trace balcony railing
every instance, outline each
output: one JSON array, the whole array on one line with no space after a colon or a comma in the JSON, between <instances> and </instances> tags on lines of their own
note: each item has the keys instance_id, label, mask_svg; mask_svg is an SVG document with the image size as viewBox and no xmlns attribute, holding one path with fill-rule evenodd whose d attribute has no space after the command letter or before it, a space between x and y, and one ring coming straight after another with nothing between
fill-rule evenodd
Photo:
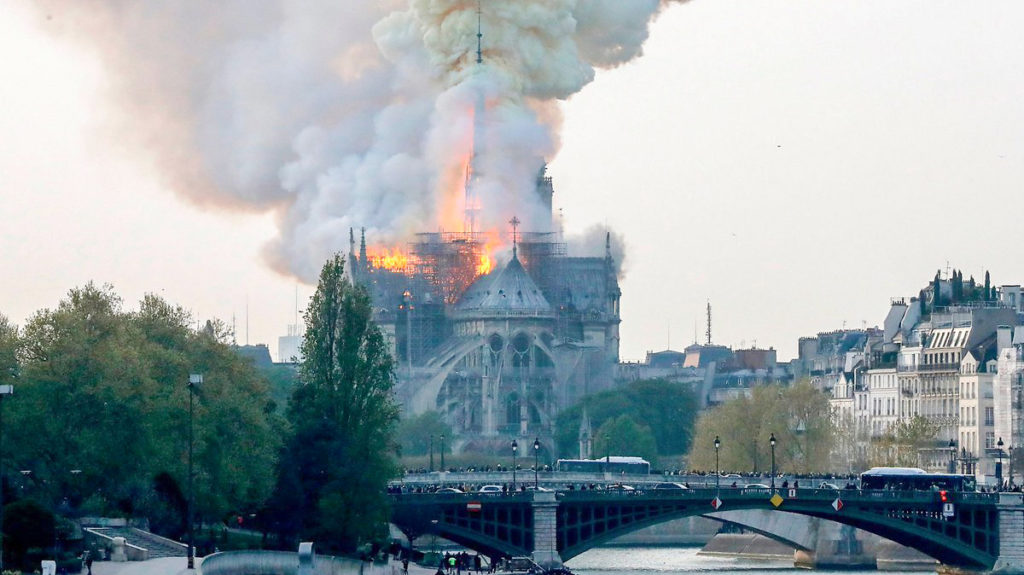
<instances>
[{"instance_id":1,"label":"balcony railing","mask_svg":"<svg viewBox=\"0 0 1024 575\"><path fill-rule=\"evenodd\" d=\"M960 368L960 363L942 363L940 364L922 364L909 366L907 365L902 365L897 367L898 372L940 372L944 371L949 372L958 372Z\"/></svg>"}]
</instances>

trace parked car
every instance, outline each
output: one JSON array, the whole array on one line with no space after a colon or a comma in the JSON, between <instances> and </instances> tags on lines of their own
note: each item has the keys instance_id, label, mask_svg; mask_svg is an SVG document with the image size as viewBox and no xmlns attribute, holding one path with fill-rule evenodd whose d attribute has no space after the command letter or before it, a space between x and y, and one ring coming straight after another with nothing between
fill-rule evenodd
<instances>
[{"instance_id":1,"label":"parked car","mask_svg":"<svg viewBox=\"0 0 1024 575\"><path fill-rule=\"evenodd\" d=\"M553 491L551 489L540 486L527 485L525 488L526 491L549 492Z\"/></svg>"},{"instance_id":2,"label":"parked car","mask_svg":"<svg viewBox=\"0 0 1024 575\"><path fill-rule=\"evenodd\" d=\"M820 489L829 489L838 490L841 488L835 484L828 482L823 482L817 487Z\"/></svg>"},{"instance_id":3,"label":"parked car","mask_svg":"<svg viewBox=\"0 0 1024 575\"><path fill-rule=\"evenodd\" d=\"M751 483L745 485L746 490L747 489L770 489L769 485L764 484L760 483Z\"/></svg>"},{"instance_id":4,"label":"parked car","mask_svg":"<svg viewBox=\"0 0 1024 575\"><path fill-rule=\"evenodd\" d=\"M437 493L460 493L458 494L464 493L464 491L460 489L456 488L449 487L445 488L437 489Z\"/></svg>"},{"instance_id":5,"label":"parked car","mask_svg":"<svg viewBox=\"0 0 1024 575\"><path fill-rule=\"evenodd\" d=\"M503 493L503 488L498 485L484 485L477 491L480 493Z\"/></svg>"},{"instance_id":6,"label":"parked car","mask_svg":"<svg viewBox=\"0 0 1024 575\"><path fill-rule=\"evenodd\" d=\"M689 490L690 488L685 485L679 483L673 482L666 482L662 483L659 483L654 486L653 489L658 490Z\"/></svg>"}]
</instances>

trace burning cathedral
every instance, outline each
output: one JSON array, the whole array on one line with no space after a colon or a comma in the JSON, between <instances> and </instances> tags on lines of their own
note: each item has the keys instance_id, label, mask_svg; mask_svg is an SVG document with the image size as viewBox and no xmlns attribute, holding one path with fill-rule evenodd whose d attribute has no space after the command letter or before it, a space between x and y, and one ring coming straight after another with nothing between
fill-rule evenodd
<instances>
[{"instance_id":1,"label":"burning cathedral","mask_svg":"<svg viewBox=\"0 0 1024 575\"><path fill-rule=\"evenodd\" d=\"M610 234L605 233L602 247L589 246L589 252L573 254L554 221L552 203L554 188L544 162L557 148L545 118L557 115L551 96L572 91L559 84L568 77L546 75L544 62L528 64L516 50L495 50L495 65L484 66L480 2L474 15L476 34L476 58L458 50L459 34L450 38L452 72L456 81L434 105L444 121L432 125L446 136L427 138L432 143L443 142L432 153L438 160L428 187L437 191L436 231L406 232L403 246L395 246L391 235L349 231L349 261L351 277L370 291L376 322L387 336L397 367L397 394L406 416L438 411L454 432L453 450L487 452L506 448L508 439L539 437L549 446L557 413L586 395L611 388L619 356L620 290ZM529 26L530 11L491 14L498 27ZM567 48L558 35L543 39L555 51ZM468 9L450 13L464 25ZM586 82L582 77L569 82L574 86ZM391 248L380 247L391 238Z\"/></svg>"},{"instance_id":2,"label":"burning cathedral","mask_svg":"<svg viewBox=\"0 0 1024 575\"><path fill-rule=\"evenodd\" d=\"M611 387L619 356L620 290L608 235L603 257L572 257L558 232L520 232L516 216L509 221L511 252L496 266L487 252L493 234L473 231L420 233L401 255L368 256L365 234L356 248L354 233L350 236L350 267L353 280L370 290L376 320L389 342L398 366L398 396L407 416L436 409L454 430L456 450L472 451L504 446L507 437L551 437L556 414L585 395ZM537 192L550 204L553 182L542 174L537 181Z\"/></svg>"}]
</instances>

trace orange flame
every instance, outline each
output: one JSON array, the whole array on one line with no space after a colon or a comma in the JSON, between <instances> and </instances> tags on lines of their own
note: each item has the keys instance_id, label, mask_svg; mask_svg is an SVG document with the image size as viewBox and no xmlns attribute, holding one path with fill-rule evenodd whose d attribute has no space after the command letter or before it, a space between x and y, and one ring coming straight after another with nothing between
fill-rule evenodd
<instances>
[{"instance_id":1,"label":"orange flame","mask_svg":"<svg viewBox=\"0 0 1024 575\"><path fill-rule=\"evenodd\" d=\"M378 253L376 249L368 254L368 258L374 268L398 272L404 272L410 267L410 257L401 251L398 247L390 249L381 247Z\"/></svg>"},{"instance_id":2,"label":"orange flame","mask_svg":"<svg viewBox=\"0 0 1024 575\"><path fill-rule=\"evenodd\" d=\"M485 253L480 255L480 261L476 268L477 277L488 274L493 270L494 263L489 254Z\"/></svg>"}]
</instances>

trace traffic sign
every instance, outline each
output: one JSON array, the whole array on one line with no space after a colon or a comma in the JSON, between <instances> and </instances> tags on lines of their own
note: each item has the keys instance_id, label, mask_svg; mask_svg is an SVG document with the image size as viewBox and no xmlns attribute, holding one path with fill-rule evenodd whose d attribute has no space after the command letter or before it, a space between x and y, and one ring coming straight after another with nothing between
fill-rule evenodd
<instances>
[{"instance_id":1,"label":"traffic sign","mask_svg":"<svg viewBox=\"0 0 1024 575\"><path fill-rule=\"evenodd\" d=\"M712 507L717 510L722 506L723 502L716 496L711 502Z\"/></svg>"},{"instance_id":2,"label":"traffic sign","mask_svg":"<svg viewBox=\"0 0 1024 575\"><path fill-rule=\"evenodd\" d=\"M943 516L947 518L955 516L955 508L953 503L944 503L942 512Z\"/></svg>"},{"instance_id":3,"label":"traffic sign","mask_svg":"<svg viewBox=\"0 0 1024 575\"><path fill-rule=\"evenodd\" d=\"M832 504L832 506L836 511L840 511L844 506L844 505L840 498L837 497Z\"/></svg>"},{"instance_id":4,"label":"traffic sign","mask_svg":"<svg viewBox=\"0 0 1024 575\"><path fill-rule=\"evenodd\" d=\"M472 501L467 503L467 510L470 512L477 513L481 511L482 507L481 502L476 501Z\"/></svg>"},{"instance_id":5,"label":"traffic sign","mask_svg":"<svg viewBox=\"0 0 1024 575\"><path fill-rule=\"evenodd\" d=\"M784 499L784 498L777 493L776 493L770 498L770 502L777 508L783 503Z\"/></svg>"}]
</instances>

